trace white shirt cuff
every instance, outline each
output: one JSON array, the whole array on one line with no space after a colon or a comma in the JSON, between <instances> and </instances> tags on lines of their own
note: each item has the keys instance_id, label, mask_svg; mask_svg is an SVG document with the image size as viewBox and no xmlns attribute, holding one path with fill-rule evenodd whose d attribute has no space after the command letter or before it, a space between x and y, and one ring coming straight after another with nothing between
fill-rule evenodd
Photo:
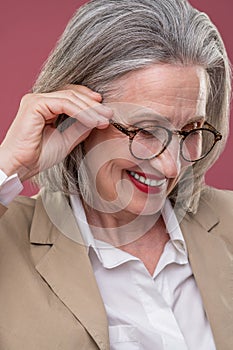
<instances>
[{"instance_id":1,"label":"white shirt cuff","mask_svg":"<svg viewBox=\"0 0 233 350\"><path fill-rule=\"evenodd\" d=\"M1 169L0 172L0 203L5 206L6 206L22 191L23 187L23 186L17 174L14 174L8 177Z\"/></svg>"}]
</instances>

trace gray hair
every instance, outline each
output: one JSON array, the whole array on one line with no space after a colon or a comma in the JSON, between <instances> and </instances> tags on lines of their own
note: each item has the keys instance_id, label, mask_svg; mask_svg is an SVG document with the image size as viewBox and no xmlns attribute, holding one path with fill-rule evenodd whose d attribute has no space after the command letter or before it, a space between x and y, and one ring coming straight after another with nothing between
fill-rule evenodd
<instances>
[{"instance_id":1,"label":"gray hair","mask_svg":"<svg viewBox=\"0 0 233 350\"><path fill-rule=\"evenodd\" d=\"M230 68L225 48L219 33L207 15L196 10L185 0L92 0L79 9L68 24L55 49L46 62L34 86L34 92L47 92L56 90L67 84L82 84L100 93L104 96L111 92L112 82L129 72L144 68L157 63L184 65L198 65L204 67L207 73L209 82L209 94L206 109L207 119L223 136L223 141L219 142L207 158L196 163L192 168L192 174L194 185L194 190L191 196L186 194L187 183L190 179L188 172L180 179L179 183L169 196L173 203L177 200L178 187L183 194L182 199L182 206L195 213L199 199L199 195L207 169L216 161L224 147L228 133L228 126L231 77ZM78 169L83 156L82 145L80 143L61 163L56 165L40 174L40 183L54 190L61 190L67 193L78 191L85 198L91 195L87 175L84 168ZM60 121L64 120L64 116L60 116Z\"/></svg>"}]
</instances>

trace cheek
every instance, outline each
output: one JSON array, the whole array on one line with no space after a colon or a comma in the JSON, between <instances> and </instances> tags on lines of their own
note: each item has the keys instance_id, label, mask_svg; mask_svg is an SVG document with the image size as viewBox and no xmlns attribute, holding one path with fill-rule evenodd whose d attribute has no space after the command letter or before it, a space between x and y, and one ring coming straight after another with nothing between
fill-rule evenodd
<instances>
[{"instance_id":1,"label":"cheek","mask_svg":"<svg viewBox=\"0 0 233 350\"><path fill-rule=\"evenodd\" d=\"M95 197L100 200L111 201L115 201L119 196L119 190L123 184L122 180L126 181L127 175L125 169L130 163L118 159L114 160L114 159L110 161L103 164L99 168L94 168L92 164L88 166L93 187L94 187Z\"/></svg>"},{"instance_id":2,"label":"cheek","mask_svg":"<svg viewBox=\"0 0 233 350\"><path fill-rule=\"evenodd\" d=\"M116 146L112 148L112 140L106 140L102 142L89 144L88 145L89 152L85 148L86 154L85 153L84 163L86 168L88 172L88 175L91 180L92 186L96 189L97 193L106 199L110 200L114 200L116 196L117 185L123 178L127 177L126 170L130 169L130 168L135 166L135 162L133 161L128 153L128 148L123 145L122 142Z\"/></svg>"},{"instance_id":3,"label":"cheek","mask_svg":"<svg viewBox=\"0 0 233 350\"><path fill-rule=\"evenodd\" d=\"M112 201L116 199L117 195L116 190L116 186L117 182L116 173L112 172L112 169L111 164L107 164L100 168L99 172L98 172L95 180L95 184L98 195L100 195L101 199L107 200L108 201Z\"/></svg>"},{"instance_id":4,"label":"cheek","mask_svg":"<svg viewBox=\"0 0 233 350\"><path fill-rule=\"evenodd\" d=\"M114 157L118 157L121 153L124 154L128 151L128 138L123 136L117 132L112 131L111 126L106 129L94 129L87 138L84 142L84 148L86 153L91 152L89 151L95 152L98 158L110 154Z\"/></svg>"},{"instance_id":5,"label":"cheek","mask_svg":"<svg viewBox=\"0 0 233 350\"><path fill-rule=\"evenodd\" d=\"M103 134L97 129L93 129L91 133L89 135L84 141L84 146L85 152L86 154L90 152L94 147L102 142L103 138Z\"/></svg>"},{"instance_id":6,"label":"cheek","mask_svg":"<svg viewBox=\"0 0 233 350\"><path fill-rule=\"evenodd\" d=\"M192 168L192 163L188 162L185 160L180 156L179 159L180 168L179 172L178 172L176 177L170 179L169 183L170 183L169 187L173 187L169 190L169 194L170 193L172 189L173 190L176 185L187 170L187 169Z\"/></svg>"},{"instance_id":7,"label":"cheek","mask_svg":"<svg viewBox=\"0 0 233 350\"><path fill-rule=\"evenodd\" d=\"M114 133L115 132L110 132L108 127L108 129L100 130L94 129L87 139L84 141L85 159L86 163L88 164L89 168L93 169L94 173L103 172L103 168L107 173L111 172L111 168L127 168L135 165L135 160L130 153L129 148L128 138Z\"/></svg>"}]
</instances>

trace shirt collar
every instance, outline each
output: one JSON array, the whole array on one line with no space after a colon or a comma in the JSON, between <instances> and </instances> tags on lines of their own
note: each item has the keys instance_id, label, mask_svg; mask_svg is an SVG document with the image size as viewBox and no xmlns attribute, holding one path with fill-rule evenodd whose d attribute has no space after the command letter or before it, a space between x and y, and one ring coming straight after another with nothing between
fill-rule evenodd
<instances>
[{"instance_id":1,"label":"shirt collar","mask_svg":"<svg viewBox=\"0 0 233 350\"><path fill-rule=\"evenodd\" d=\"M90 246L94 247L96 246L94 237L93 236L90 229L89 225L88 225L86 216L80 197L77 195L70 195L70 201L72 209L79 227L84 243L89 251Z\"/></svg>"},{"instance_id":2,"label":"shirt collar","mask_svg":"<svg viewBox=\"0 0 233 350\"><path fill-rule=\"evenodd\" d=\"M166 228L171 240L171 241L175 247L178 251L186 256L188 255L187 250L186 244L179 224L172 206L170 201L167 199L163 208L162 213L163 218L166 225Z\"/></svg>"},{"instance_id":3,"label":"shirt collar","mask_svg":"<svg viewBox=\"0 0 233 350\"><path fill-rule=\"evenodd\" d=\"M75 195L71 195L70 198L71 206L73 210L74 214L82 235L84 243L86 246L89 253L91 247L93 249L101 263L102 263L104 267L108 268L112 268L121 264L129 260L132 260L132 256L129 254L105 242L98 240L94 238L89 225L87 221L86 215L81 201L79 196ZM138 260L135 256L133 259ZM114 254L112 253L114 248Z\"/></svg>"},{"instance_id":4,"label":"shirt collar","mask_svg":"<svg viewBox=\"0 0 233 350\"><path fill-rule=\"evenodd\" d=\"M72 208L83 238L84 243L89 251L91 247L94 250L99 260L100 260L104 267L108 268L112 268L117 266L125 262L132 260L139 260L139 259L105 242L97 240L93 237L91 230L87 221L86 215L81 201L78 195L71 195L70 198ZM181 254L187 257L187 250L185 242L177 219L171 204L168 198L165 203L164 207L162 211L162 215L171 241L173 245L180 255Z\"/></svg>"}]
</instances>

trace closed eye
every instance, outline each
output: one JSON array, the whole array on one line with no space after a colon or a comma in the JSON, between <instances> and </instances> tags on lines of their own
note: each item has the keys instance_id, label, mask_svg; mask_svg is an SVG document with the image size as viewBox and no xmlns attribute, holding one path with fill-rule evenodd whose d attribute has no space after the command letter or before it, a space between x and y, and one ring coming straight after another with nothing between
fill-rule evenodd
<instances>
[{"instance_id":1,"label":"closed eye","mask_svg":"<svg viewBox=\"0 0 233 350\"><path fill-rule=\"evenodd\" d=\"M150 137L154 137L152 136L156 133L155 129L156 131L155 127L154 129L152 128L148 129L140 128L139 130L141 135L144 135L142 136L148 138Z\"/></svg>"}]
</instances>

